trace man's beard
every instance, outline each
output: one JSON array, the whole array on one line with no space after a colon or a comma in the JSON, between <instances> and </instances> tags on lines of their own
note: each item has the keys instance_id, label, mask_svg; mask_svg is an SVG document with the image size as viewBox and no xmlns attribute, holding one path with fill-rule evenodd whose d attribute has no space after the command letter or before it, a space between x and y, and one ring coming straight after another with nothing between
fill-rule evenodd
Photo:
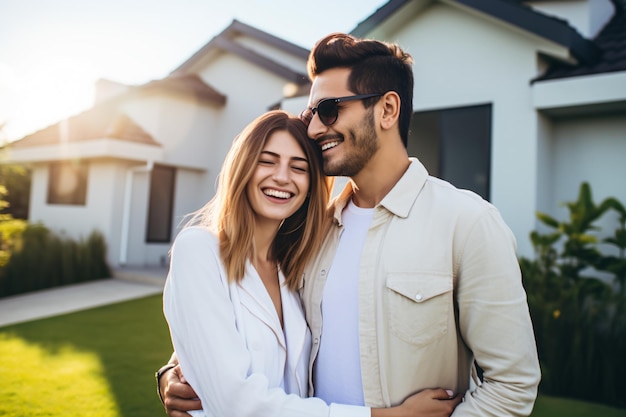
<instances>
[{"instance_id":1,"label":"man's beard","mask_svg":"<svg viewBox=\"0 0 626 417\"><path fill-rule=\"evenodd\" d=\"M342 176L351 177L357 175L371 159L379 147L374 125L373 107L366 114L359 130L349 129L347 139L344 135L344 140L340 146L344 146L349 143L349 149L343 151L343 159L339 160L334 164L331 164L329 158L324 157L324 173L329 176Z\"/></svg>"}]
</instances>

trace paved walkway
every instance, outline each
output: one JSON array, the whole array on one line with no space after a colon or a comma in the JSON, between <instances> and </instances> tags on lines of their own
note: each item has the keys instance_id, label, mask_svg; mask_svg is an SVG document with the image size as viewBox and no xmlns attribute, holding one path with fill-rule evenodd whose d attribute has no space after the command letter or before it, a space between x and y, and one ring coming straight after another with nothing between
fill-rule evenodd
<instances>
[{"instance_id":1,"label":"paved walkway","mask_svg":"<svg viewBox=\"0 0 626 417\"><path fill-rule=\"evenodd\" d=\"M166 269L125 269L114 271L114 278L101 280L38 291L20 295L0 298L0 327L8 325L77 311L161 293L165 282Z\"/></svg>"}]
</instances>

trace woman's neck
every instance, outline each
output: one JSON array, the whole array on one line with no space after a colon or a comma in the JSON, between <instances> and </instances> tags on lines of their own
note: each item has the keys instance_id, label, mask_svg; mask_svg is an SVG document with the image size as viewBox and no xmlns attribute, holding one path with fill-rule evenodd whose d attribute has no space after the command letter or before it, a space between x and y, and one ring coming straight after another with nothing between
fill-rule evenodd
<instances>
[{"instance_id":1,"label":"woman's neck","mask_svg":"<svg viewBox=\"0 0 626 417\"><path fill-rule=\"evenodd\" d=\"M276 236L281 223L277 221L264 221L266 222L256 221L254 231L254 242L253 264L257 263L265 263L270 261L270 251L274 240ZM275 260L271 261L275 263Z\"/></svg>"}]
</instances>

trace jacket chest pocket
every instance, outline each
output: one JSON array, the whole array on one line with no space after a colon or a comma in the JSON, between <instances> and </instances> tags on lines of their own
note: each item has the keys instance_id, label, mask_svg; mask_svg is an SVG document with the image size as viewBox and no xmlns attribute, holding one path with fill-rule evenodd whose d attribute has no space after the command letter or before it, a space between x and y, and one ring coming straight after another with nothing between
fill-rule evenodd
<instances>
[{"instance_id":1,"label":"jacket chest pocket","mask_svg":"<svg viewBox=\"0 0 626 417\"><path fill-rule=\"evenodd\" d=\"M446 334L450 317L453 312L453 291L452 276L432 274L406 273L392 273L387 276L386 285L386 300L389 313L389 323L391 331L402 340L415 345L424 345Z\"/></svg>"}]
</instances>

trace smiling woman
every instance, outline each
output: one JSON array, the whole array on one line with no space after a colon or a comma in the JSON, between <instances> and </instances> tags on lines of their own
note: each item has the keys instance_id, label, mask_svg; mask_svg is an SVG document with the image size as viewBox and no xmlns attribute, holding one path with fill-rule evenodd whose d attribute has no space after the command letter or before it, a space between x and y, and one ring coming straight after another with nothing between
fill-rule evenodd
<instances>
[{"instance_id":1,"label":"smiling woman","mask_svg":"<svg viewBox=\"0 0 626 417\"><path fill-rule=\"evenodd\" d=\"M5 65L0 70L0 123L5 123L4 134L8 140L15 140L87 108L93 103L94 95L95 71L85 64L75 59L64 57L58 57L51 61L44 62L39 66L26 71L20 72Z\"/></svg>"}]
</instances>

